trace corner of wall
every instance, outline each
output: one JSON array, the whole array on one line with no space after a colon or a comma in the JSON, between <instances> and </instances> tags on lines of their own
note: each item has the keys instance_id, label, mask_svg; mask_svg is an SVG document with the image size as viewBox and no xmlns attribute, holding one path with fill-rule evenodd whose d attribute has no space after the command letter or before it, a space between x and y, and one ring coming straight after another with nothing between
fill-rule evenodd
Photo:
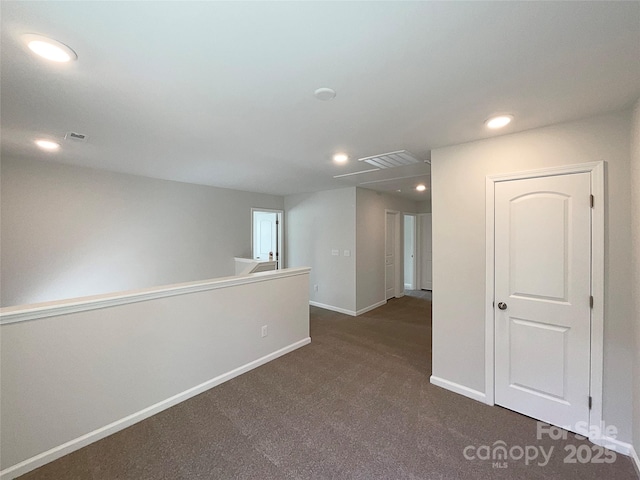
<instances>
[{"instance_id":1,"label":"corner of wall","mask_svg":"<svg viewBox=\"0 0 640 480\"><path fill-rule=\"evenodd\" d=\"M632 249L631 255L633 263L632 293L634 300L632 319L634 323L634 335L635 339L633 384L632 388L633 396L633 420L632 424L633 438L633 444L636 454L635 459L637 468L640 474L640 461L638 457L640 453L640 98L636 101L633 111L631 125L631 151L630 155L631 181Z\"/></svg>"},{"instance_id":2,"label":"corner of wall","mask_svg":"<svg viewBox=\"0 0 640 480\"><path fill-rule=\"evenodd\" d=\"M357 255L356 234L356 187L348 187L339 189L292 195L285 197L287 265L291 267L300 266L308 266L312 268L310 276L309 296L311 304L349 314L356 312L356 259Z\"/></svg>"}]
</instances>

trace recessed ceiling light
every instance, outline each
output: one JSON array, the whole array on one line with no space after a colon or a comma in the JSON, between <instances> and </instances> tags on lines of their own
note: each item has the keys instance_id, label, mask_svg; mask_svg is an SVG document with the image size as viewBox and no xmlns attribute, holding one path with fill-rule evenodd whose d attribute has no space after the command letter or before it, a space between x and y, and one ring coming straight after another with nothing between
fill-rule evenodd
<instances>
[{"instance_id":1,"label":"recessed ceiling light","mask_svg":"<svg viewBox=\"0 0 640 480\"><path fill-rule=\"evenodd\" d=\"M38 55L55 62L61 62L59 63L69 62L77 59L77 54L68 46L57 41L40 35L32 34L25 34L23 38L29 49Z\"/></svg>"},{"instance_id":2,"label":"recessed ceiling light","mask_svg":"<svg viewBox=\"0 0 640 480\"><path fill-rule=\"evenodd\" d=\"M343 163L347 162L348 158L349 158L347 154L343 153L338 153L333 156L333 158L334 162L339 163Z\"/></svg>"},{"instance_id":3,"label":"recessed ceiling light","mask_svg":"<svg viewBox=\"0 0 640 480\"><path fill-rule=\"evenodd\" d=\"M426 186L424 184L420 184L416 186L416 190L421 192L426 190Z\"/></svg>"},{"instance_id":4,"label":"recessed ceiling light","mask_svg":"<svg viewBox=\"0 0 640 480\"><path fill-rule=\"evenodd\" d=\"M496 129L501 128L509 124L513 119L513 115L501 115L492 117L485 122L486 126L491 129Z\"/></svg>"},{"instance_id":5,"label":"recessed ceiling light","mask_svg":"<svg viewBox=\"0 0 640 480\"><path fill-rule=\"evenodd\" d=\"M329 88L323 87L316 90L315 90L314 94L317 99L323 101L327 101L331 100L336 97L336 93L333 89Z\"/></svg>"},{"instance_id":6,"label":"recessed ceiling light","mask_svg":"<svg viewBox=\"0 0 640 480\"><path fill-rule=\"evenodd\" d=\"M35 144L40 148L47 151L56 151L60 148L60 144L56 142L48 140L43 139L35 140Z\"/></svg>"}]
</instances>

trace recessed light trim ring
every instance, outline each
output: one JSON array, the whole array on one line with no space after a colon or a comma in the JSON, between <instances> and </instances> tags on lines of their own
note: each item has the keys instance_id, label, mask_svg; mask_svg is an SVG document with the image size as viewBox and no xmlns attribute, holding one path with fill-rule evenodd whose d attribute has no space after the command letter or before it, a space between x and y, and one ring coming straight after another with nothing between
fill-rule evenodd
<instances>
[{"instance_id":1,"label":"recessed light trim ring","mask_svg":"<svg viewBox=\"0 0 640 480\"><path fill-rule=\"evenodd\" d=\"M68 46L56 40L42 35L34 34L25 34L21 36L28 48L34 53L44 58L54 62L65 63L77 60L78 57L75 51Z\"/></svg>"},{"instance_id":2,"label":"recessed light trim ring","mask_svg":"<svg viewBox=\"0 0 640 480\"><path fill-rule=\"evenodd\" d=\"M60 144L54 141L46 139L38 139L33 142L40 148L40 149L51 152L59 150L61 146Z\"/></svg>"},{"instance_id":3,"label":"recessed light trim ring","mask_svg":"<svg viewBox=\"0 0 640 480\"><path fill-rule=\"evenodd\" d=\"M502 128L511 123L514 118L513 114L502 114L500 115L496 115L491 117L485 121L486 127L492 129L497 129Z\"/></svg>"},{"instance_id":4,"label":"recessed light trim ring","mask_svg":"<svg viewBox=\"0 0 640 480\"><path fill-rule=\"evenodd\" d=\"M347 162L349 158L349 156L347 154L343 153L337 153L333 155L333 161L336 163L342 164Z\"/></svg>"}]
</instances>

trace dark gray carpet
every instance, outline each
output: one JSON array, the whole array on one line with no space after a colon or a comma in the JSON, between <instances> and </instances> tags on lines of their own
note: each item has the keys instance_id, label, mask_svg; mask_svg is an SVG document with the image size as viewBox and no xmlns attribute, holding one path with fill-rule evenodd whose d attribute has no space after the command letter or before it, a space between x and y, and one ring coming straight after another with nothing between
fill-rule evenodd
<instances>
[{"instance_id":1,"label":"dark gray carpet","mask_svg":"<svg viewBox=\"0 0 640 480\"><path fill-rule=\"evenodd\" d=\"M564 464L569 444L592 450L591 444L571 437L569 441L536 440L536 421L498 407L490 407L429 384L431 348L430 296L417 292L356 318L311 307L311 344L120 432L21 477L25 480L46 479L174 479L436 479L636 479L632 462L619 454L614 463ZM555 448L546 467L537 465L537 460L527 466L524 459L511 459L495 469L491 460L466 460L462 453L466 446L492 446L501 440L509 447Z\"/></svg>"}]
</instances>

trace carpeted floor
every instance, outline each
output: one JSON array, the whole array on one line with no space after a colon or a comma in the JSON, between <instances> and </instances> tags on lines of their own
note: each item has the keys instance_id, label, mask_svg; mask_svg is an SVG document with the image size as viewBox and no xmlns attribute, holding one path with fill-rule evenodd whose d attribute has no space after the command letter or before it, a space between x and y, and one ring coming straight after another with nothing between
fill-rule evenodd
<instances>
[{"instance_id":1,"label":"carpeted floor","mask_svg":"<svg viewBox=\"0 0 640 480\"><path fill-rule=\"evenodd\" d=\"M387 305L356 318L311 307L311 344L21 477L25 480L46 479L172 479L364 479L600 479L621 480L637 478L630 460L618 454L614 463L563 463L575 448L583 460L595 457L603 461L612 455L570 435L567 441L536 438L536 421L499 407L490 407L431 385L431 331L430 296L421 292L390 301ZM512 454L495 466L492 460L466 459L463 451L483 457L501 441ZM539 457L527 462L519 452L535 452ZM545 466L540 447L547 456L551 458Z\"/></svg>"}]
</instances>

